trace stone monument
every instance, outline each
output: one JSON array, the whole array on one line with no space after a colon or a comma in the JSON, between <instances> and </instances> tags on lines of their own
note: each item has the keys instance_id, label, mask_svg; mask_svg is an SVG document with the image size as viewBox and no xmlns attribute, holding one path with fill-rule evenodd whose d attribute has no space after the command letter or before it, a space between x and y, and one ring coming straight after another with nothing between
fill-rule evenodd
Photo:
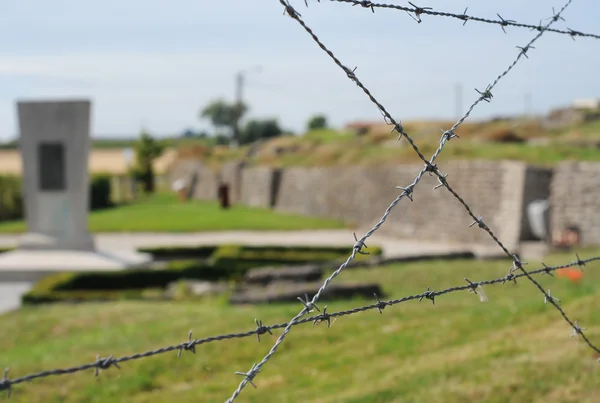
<instances>
[{"instance_id":1,"label":"stone monument","mask_svg":"<svg viewBox=\"0 0 600 403\"><path fill-rule=\"evenodd\" d=\"M22 175L25 217L27 224L27 231L21 238L16 251L0 254L0 275L12 272L19 279L33 277L25 275L27 271L36 279L40 274L56 271L116 270L144 265L151 260L149 255L126 249L99 251L88 229L87 223L90 199L88 163L90 148L91 102L87 100L65 100L61 101L17 101L17 110L20 133L19 143L22 159Z\"/></svg>"},{"instance_id":2,"label":"stone monument","mask_svg":"<svg viewBox=\"0 0 600 403\"><path fill-rule=\"evenodd\" d=\"M90 126L91 104L88 100L76 101L50 102L18 102L17 107L20 136L19 141L22 159L22 174L25 214L29 231L22 237L20 249L94 250L94 242L87 229L87 221L89 201L89 186L88 159L90 147Z\"/></svg>"}]
</instances>

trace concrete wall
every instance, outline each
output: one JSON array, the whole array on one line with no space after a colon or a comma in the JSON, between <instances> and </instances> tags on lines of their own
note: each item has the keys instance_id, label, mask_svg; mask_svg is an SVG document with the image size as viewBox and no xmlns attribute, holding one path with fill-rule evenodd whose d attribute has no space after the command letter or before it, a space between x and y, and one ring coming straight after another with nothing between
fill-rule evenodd
<instances>
[{"instance_id":1,"label":"concrete wall","mask_svg":"<svg viewBox=\"0 0 600 403\"><path fill-rule=\"evenodd\" d=\"M270 208L274 206L276 197L279 179L279 170L267 167L253 167L244 169L241 173L241 203L249 206L265 208Z\"/></svg>"},{"instance_id":2,"label":"concrete wall","mask_svg":"<svg viewBox=\"0 0 600 403\"><path fill-rule=\"evenodd\" d=\"M560 164L555 168L551 184L551 211L550 218L552 231L561 230L570 225L576 225L580 227L583 245L600 245L600 164L589 162L565 162Z\"/></svg>"},{"instance_id":3,"label":"concrete wall","mask_svg":"<svg viewBox=\"0 0 600 403\"><path fill-rule=\"evenodd\" d=\"M218 173L207 167L197 160L188 159L180 161L174 164L168 176L171 183L180 178L185 179L194 199L207 200L217 200L218 192Z\"/></svg>"},{"instance_id":4,"label":"concrete wall","mask_svg":"<svg viewBox=\"0 0 600 403\"><path fill-rule=\"evenodd\" d=\"M244 163L239 161L234 161L225 163L221 169L221 177L224 183L229 186L229 195L231 203L234 204L240 202L241 198L242 176L242 171L244 168Z\"/></svg>"},{"instance_id":5,"label":"concrete wall","mask_svg":"<svg viewBox=\"0 0 600 403\"><path fill-rule=\"evenodd\" d=\"M527 207L532 201L550 199L550 209L548 221L549 232L574 224L581 226L583 241L586 245L600 245L600 164L564 162L553 169L540 168L513 161L451 161L441 164L442 173L447 174L449 183L471 208L476 216L481 215L492 230L509 249L513 249L520 240L535 240L527 214ZM221 170L220 177L230 185L231 202L314 216L338 218L365 230L377 223L390 203L402 192L395 187L409 185L423 165L419 164L384 168L348 167L318 168L293 167L279 170L263 167L244 168L243 163L227 163ZM432 190L438 183L435 177L425 174L414 192L414 203L405 198L394 208L386 223L378 230L382 233L423 240L469 242L485 245L494 244L488 234L476 227L468 227L472 220L458 200L445 189ZM215 200L218 176L205 168L198 161L176 166L179 172L197 172L199 179L194 198Z\"/></svg>"},{"instance_id":6,"label":"concrete wall","mask_svg":"<svg viewBox=\"0 0 600 403\"><path fill-rule=\"evenodd\" d=\"M278 194L276 200L276 209L280 211L338 218L362 227L372 227L382 216L387 207L401 191L394 187L409 185L423 165L404 165L392 168L292 168L283 170ZM482 215L486 223L509 247L517 244L521 232L526 165L517 162L473 161L458 161L445 163L441 171L448 176L448 182L472 209L476 215ZM399 236L426 240L472 242L485 245L494 243L487 233L475 227L468 227L472 220L458 200L445 189L433 189L438 183L436 177L425 174L416 188L414 194L414 203L405 198L395 208L379 231Z\"/></svg>"}]
</instances>

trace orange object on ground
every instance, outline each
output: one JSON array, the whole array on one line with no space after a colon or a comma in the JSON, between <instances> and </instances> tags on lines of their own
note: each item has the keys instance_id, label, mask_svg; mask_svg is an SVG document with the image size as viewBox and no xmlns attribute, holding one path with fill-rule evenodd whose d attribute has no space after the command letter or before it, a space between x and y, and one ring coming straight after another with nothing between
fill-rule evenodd
<instances>
[{"instance_id":1,"label":"orange object on ground","mask_svg":"<svg viewBox=\"0 0 600 403\"><path fill-rule=\"evenodd\" d=\"M563 269L558 269L557 272L557 277L561 278L565 277L574 283L579 283L581 280L584 274L581 270L572 268L567 268Z\"/></svg>"}]
</instances>

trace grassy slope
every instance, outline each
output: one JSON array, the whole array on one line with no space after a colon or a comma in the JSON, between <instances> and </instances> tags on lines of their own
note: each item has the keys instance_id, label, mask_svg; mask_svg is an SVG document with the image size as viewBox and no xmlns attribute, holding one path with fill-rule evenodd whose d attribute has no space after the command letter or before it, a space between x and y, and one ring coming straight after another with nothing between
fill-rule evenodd
<instances>
[{"instance_id":1,"label":"grassy slope","mask_svg":"<svg viewBox=\"0 0 600 403\"><path fill-rule=\"evenodd\" d=\"M334 228L343 228L343 224L336 220L277 213L269 210L239 206L235 206L228 210L221 210L216 202L200 201L192 201L184 204L177 201L174 195L168 194L159 194L137 203L106 210L91 212L88 219L90 231L95 232L154 232L184 232L207 231L236 230L288 230ZM23 221L0 222L0 233L16 233L25 231L25 225Z\"/></svg>"},{"instance_id":2,"label":"grassy slope","mask_svg":"<svg viewBox=\"0 0 600 403\"><path fill-rule=\"evenodd\" d=\"M460 139L456 139L446 145L440 160L465 159L487 159L496 160L507 159L524 161L532 164L549 166L565 160L600 161L600 147L577 145L577 141L600 139L600 123L594 122L550 132L544 132L538 127L530 123L515 126L500 122L472 124L459 128ZM360 137L347 133L324 130L309 132L299 137L287 137L270 140L254 159L255 164L278 166L298 166L365 165L396 165L402 163L415 163L421 160L405 140L395 141L396 136L389 132L389 127L385 126ZM404 126L424 155L431 156L439 145L440 129L449 126L451 122L407 122ZM510 130L523 139L547 137L548 144L502 143L489 141L495 137Z\"/></svg>"},{"instance_id":3,"label":"grassy slope","mask_svg":"<svg viewBox=\"0 0 600 403\"><path fill-rule=\"evenodd\" d=\"M385 309L382 315L375 310L340 318L331 326L306 324L294 328L271 361L265 365L255 381L258 390L249 385L243 392L240 401L257 402L338 402L475 401L496 402L517 401L588 402L597 401L597 357L584 345L569 337L570 329L553 307L543 304L543 297L526 279L516 285L510 284L485 287L490 302L484 303L465 291L441 296L434 303L413 301ZM210 302L150 303L118 303L102 305L55 306L24 310L0 317L0 365L10 365L13 377L39 370L92 362L98 354L119 356L182 342L191 328L197 338L252 329L256 317L269 324L284 322L298 312L300 304L253 307L232 307L215 300ZM41 379L14 388L12 402L134 402L192 401L221 402L231 395L241 379L233 372L247 370L266 354L280 331L262 336L259 344L255 337L218 342L197 346L195 355L187 353L178 358L176 352L122 364L120 369L105 371L96 379L91 369L84 373ZM357 280L378 281L391 298L420 293L429 285L435 290L464 283L463 276L473 281L505 276L509 262L442 261L436 262L401 264L369 270L344 272L336 281ZM566 312L582 325L593 342L600 344L600 324L598 317L600 270L597 263L588 265L583 283L576 285L560 278L545 276L537 278L557 296ZM329 312L373 302L355 300L329 303ZM547 265L572 260L570 255L547 259Z\"/></svg>"}]
</instances>

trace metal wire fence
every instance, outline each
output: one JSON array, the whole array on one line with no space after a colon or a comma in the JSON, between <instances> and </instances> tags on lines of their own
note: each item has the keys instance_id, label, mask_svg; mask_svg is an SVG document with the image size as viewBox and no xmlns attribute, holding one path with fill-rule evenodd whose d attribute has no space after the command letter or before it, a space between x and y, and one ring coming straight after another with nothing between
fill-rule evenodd
<instances>
[{"instance_id":1,"label":"metal wire fence","mask_svg":"<svg viewBox=\"0 0 600 403\"><path fill-rule=\"evenodd\" d=\"M244 377L227 402L233 402L248 383L256 387L253 382L264 366L274 355L294 326L307 323L331 325L332 319L375 309L382 313L385 308L409 301L426 299L435 304L435 298L454 292L467 291L485 298L482 286L501 284L519 279L524 277L540 290L544 298L544 303L550 303L560 314L573 330L573 335L582 338L589 348L600 354L600 349L593 344L577 321L571 319L560 305L558 299L552 296L549 290L545 290L533 276L541 274L551 275L558 269L576 266L582 269L586 264L600 259L596 257L581 259L578 255L575 261L559 266L545 266L535 271L528 271L524 268L525 262L507 248L480 216L476 215L468 203L451 186L447 175L443 174L435 161L450 140L457 138L456 130L469 116L479 103L492 101L492 91L497 85L533 47L534 43L547 32L569 35L574 38L581 37L599 39L600 35L579 32L571 29L563 30L551 28L558 20L563 20L562 13L574 0L568 0L559 11L553 13L546 24L531 25L505 19L498 15L498 21L466 14L467 10L460 14L437 11L429 7L421 7L409 2L411 7L354 0L328 0L369 9L373 12L377 9L391 9L406 12L420 24L422 15L453 18L466 22L470 21L498 25L504 30L508 27L528 28L538 32L528 43L520 47L516 57L493 81L482 90L476 90L479 95L459 120L450 128L442 131L439 146L430 158L426 158L409 134L405 131L400 121L396 121L358 77L356 70L346 67L305 22L299 12L286 0L279 0L286 14L299 24L313 40L333 61L365 94L378 109L386 121L398 135L398 140L406 140L424 164L411 184L396 187L402 191L390 204L378 222L360 238L356 238L350 256L327 278L313 297L298 298L303 305L302 310L287 323L264 325L261 320L255 319L256 328L243 332L218 335L194 340L191 330L187 341L153 350L121 357L97 357L97 361L67 368L47 370L11 379L7 368L0 382L0 389L10 393L13 386L41 378L69 374L91 369L98 375L100 370L106 370L126 362L175 351L180 355L184 351L195 353L195 346L218 341L256 336L260 342L260 335L279 329L284 329L267 354L246 372L235 372ZM470 226L476 226L487 233L512 262L512 266L507 275L496 279L473 282L465 278L465 284L438 291L428 289L422 293L382 302L375 294L375 303L337 312L327 312L326 307L321 311L317 303L326 288L348 265L359 254L366 253L366 240L384 224L394 208L405 198L413 201L415 189L426 173L437 177L439 183L434 189L446 188L463 207L473 220ZM319 311L318 315L306 316L315 311Z\"/></svg>"}]
</instances>

